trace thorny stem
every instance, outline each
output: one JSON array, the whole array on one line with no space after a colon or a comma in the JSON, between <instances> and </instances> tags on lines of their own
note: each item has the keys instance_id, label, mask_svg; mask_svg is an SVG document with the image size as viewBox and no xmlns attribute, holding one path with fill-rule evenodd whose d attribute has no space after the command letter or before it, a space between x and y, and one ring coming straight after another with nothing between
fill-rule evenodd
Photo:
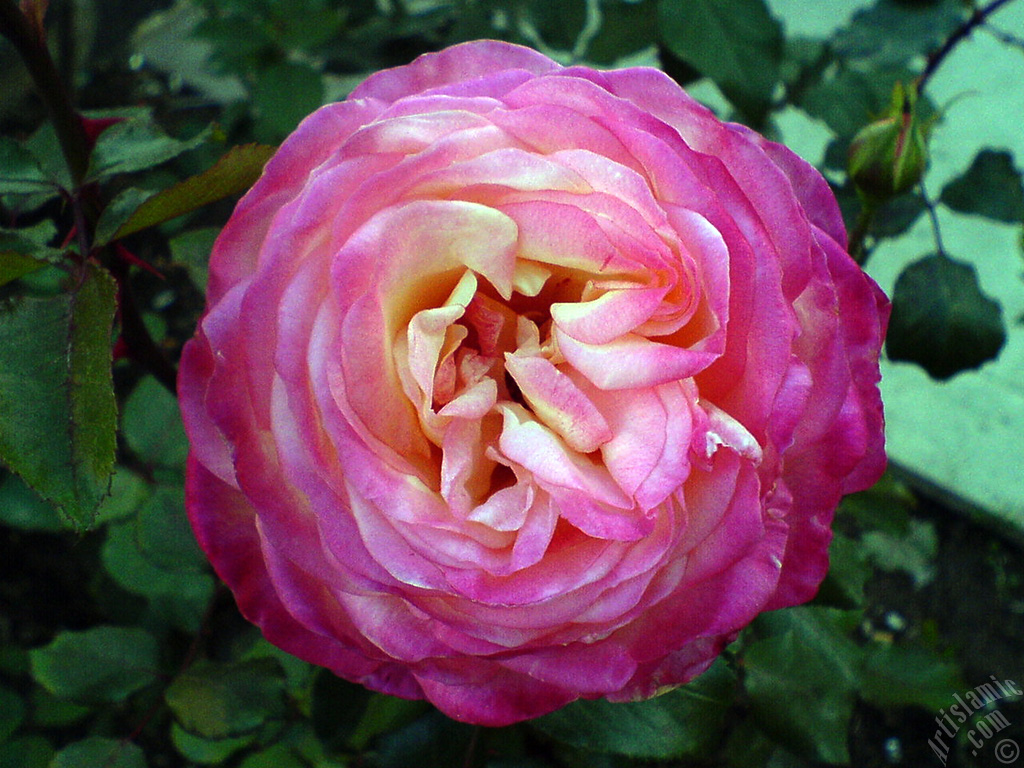
<instances>
[{"instance_id":1,"label":"thorny stem","mask_svg":"<svg viewBox=\"0 0 1024 768\"><path fill-rule=\"evenodd\" d=\"M210 625L215 611L226 592L226 588L223 583L218 583L216 590L209 600L199 625L199 629L193 638L174 676L179 676L189 669L196 660L201 649L202 644L206 642L210 633ZM166 704L162 696L145 714L133 732L121 740L121 747L139 738L147 726ZM119 753L115 752L111 759L110 765L114 764Z\"/></svg>"},{"instance_id":2,"label":"thorny stem","mask_svg":"<svg viewBox=\"0 0 1024 768\"><path fill-rule=\"evenodd\" d=\"M121 332L129 357L140 364L147 370L172 394L176 394L177 371L162 349L156 344L145 325L128 282L130 265L122 259L113 259L109 269L118 282L119 296L118 306L120 311Z\"/></svg>"},{"instance_id":3,"label":"thorny stem","mask_svg":"<svg viewBox=\"0 0 1024 768\"><path fill-rule=\"evenodd\" d=\"M48 108L73 184L73 189L66 191L74 217L75 230L82 258L88 258L92 249L91 228L96 216L90 216L94 191L85 184L90 152L90 143L83 124L73 104L70 92L64 83L48 50L43 28L36 29L14 0L0 0L0 33L11 41L29 72L40 96ZM128 284L129 265L114 256L109 266L119 285L119 306L122 335L130 356L146 368L172 393L176 392L176 369L152 338L143 321Z\"/></svg>"},{"instance_id":4,"label":"thorny stem","mask_svg":"<svg viewBox=\"0 0 1024 768\"><path fill-rule=\"evenodd\" d=\"M0 33L12 43L28 70L39 94L48 109L56 131L64 157L76 188L83 183L88 168L89 144L84 128L73 105L69 91L65 87L47 47L45 37L34 29L28 19L13 0L0 0Z\"/></svg>"}]
</instances>

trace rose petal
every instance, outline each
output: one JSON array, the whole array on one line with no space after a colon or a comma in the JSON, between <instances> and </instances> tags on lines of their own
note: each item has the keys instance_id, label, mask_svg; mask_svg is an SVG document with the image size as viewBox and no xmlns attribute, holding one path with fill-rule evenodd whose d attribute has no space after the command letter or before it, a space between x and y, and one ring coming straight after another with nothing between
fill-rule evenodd
<instances>
[{"instance_id":1,"label":"rose petal","mask_svg":"<svg viewBox=\"0 0 1024 768\"><path fill-rule=\"evenodd\" d=\"M713 353L689 350L652 341L633 334L626 334L611 342L601 345L586 344L575 339L556 325L555 334L559 349L569 363L600 389L615 390L655 386L696 376L717 358Z\"/></svg>"},{"instance_id":2,"label":"rose petal","mask_svg":"<svg viewBox=\"0 0 1024 768\"><path fill-rule=\"evenodd\" d=\"M531 408L541 421L562 437L570 448L584 454L593 452L611 438L611 433L605 420L587 396L564 374L545 358L536 356L524 356L506 353L506 368L515 380Z\"/></svg>"}]
</instances>

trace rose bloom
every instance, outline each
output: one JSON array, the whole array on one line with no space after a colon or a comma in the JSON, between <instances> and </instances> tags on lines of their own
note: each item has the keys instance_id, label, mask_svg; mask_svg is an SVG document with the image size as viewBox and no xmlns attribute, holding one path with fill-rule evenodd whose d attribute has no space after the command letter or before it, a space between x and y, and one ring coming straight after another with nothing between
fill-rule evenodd
<instances>
[{"instance_id":1,"label":"rose bloom","mask_svg":"<svg viewBox=\"0 0 1024 768\"><path fill-rule=\"evenodd\" d=\"M186 504L198 540L245 615L282 649L372 689L407 698L426 698L454 719L497 726L544 714L579 698L640 699L693 679L759 613L811 599L827 570L831 519L840 496L876 481L884 464L878 357L889 308L884 296L848 256L841 214L824 179L793 153L738 125L723 123L658 70L565 68L535 51L495 41L456 46L370 77L344 101L318 109L282 146L222 231L211 257L207 310L181 361L180 395L190 446Z\"/></svg>"}]
</instances>

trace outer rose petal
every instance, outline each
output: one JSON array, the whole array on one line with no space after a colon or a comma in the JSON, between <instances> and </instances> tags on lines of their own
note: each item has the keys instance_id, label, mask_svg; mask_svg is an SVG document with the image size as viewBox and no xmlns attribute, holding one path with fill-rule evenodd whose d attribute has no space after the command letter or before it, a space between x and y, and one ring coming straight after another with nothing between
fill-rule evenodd
<instances>
[{"instance_id":1,"label":"outer rose petal","mask_svg":"<svg viewBox=\"0 0 1024 768\"><path fill-rule=\"evenodd\" d=\"M429 700L455 719L498 726L543 714L579 698L636 699L691 680L760 612L811 598L825 574L832 514L841 495L871 485L885 465L877 361L888 315L888 301L846 254L843 221L825 180L791 152L740 126L724 124L657 70L564 68L529 48L485 41L460 45L370 77L346 101L317 110L289 138L239 205L214 246L206 312L183 354L178 388L190 442L186 505L197 539L247 617L283 649L378 691Z\"/></svg>"},{"instance_id":2,"label":"outer rose petal","mask_svg":"<svg viewBox=\"0 0 1024 768\"><path fill-rule=\"evenodd\" d=\"M408 66L379 72L371 76L353 91L351 98L357 99L370 97L392 103L404 97L441 90L466 96L467 89L483 94L499 96L510 75L518 80L525 74L539 74L557 70L559 66L546 57L530 49L494 41L481 41L454 46L436 54L421 57Z\"/></svg>"}]
</instances>

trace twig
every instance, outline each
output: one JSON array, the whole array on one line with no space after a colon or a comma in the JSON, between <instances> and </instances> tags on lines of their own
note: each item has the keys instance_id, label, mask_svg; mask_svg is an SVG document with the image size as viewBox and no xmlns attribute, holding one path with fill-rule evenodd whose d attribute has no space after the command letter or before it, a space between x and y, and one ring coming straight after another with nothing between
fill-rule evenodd
<instances>
[{"instance_id":1,"label":"twig","mask_svg":"<svg viewBox=\"0 0 1024 768\"><path fill-rule=\"evenodd\" d=\"M1024 51L1024 38L1009 33L995 27L987 23L980 28L995 38L995 39L1004 44L1018 48Z\"/></svg>"},{"instance_id":2,"label":"twig","mask_svg":"<svg viewBox=\"0 0 1024 768\"><path fill-rule=\"evenodd\" d=\"M916 88L918 95L922 93L928 81L934 74L945 59L960 42L967 37L978 27L984 24L987 18L1013 0L994 0L982 8L975 8L970 18L949 36L940 48L931 54L928 58L924 69L917 81Z\"/></svg>"},{"instance_id":3,"label":"twig","mask_svg":"<svg viewBox=\"0 0 1024 768\"><path fill-rule=\"evenodd\" d=\"M129 358L140 364L150 373L170 392L176 395L177 371L174 365L153 339L141 316L129 283L129 274L130 264L119 258L111 258L108 267L118 283L119 291L119 306L121 326L121 335L126 347Z\"/></svg>"},{"instance_id":4,"label":"twig","mask_svg":"<svg viewBox=\"0 0 1024 768\"><path fill-rule=\"evenodd\" d=\"M941 255L946 255L943 242L935 203L929 197L923 181L919 185L919 189L927 211L929 216L930 221L936 246L937 253Z\"/></svg>"}]
</instances>

